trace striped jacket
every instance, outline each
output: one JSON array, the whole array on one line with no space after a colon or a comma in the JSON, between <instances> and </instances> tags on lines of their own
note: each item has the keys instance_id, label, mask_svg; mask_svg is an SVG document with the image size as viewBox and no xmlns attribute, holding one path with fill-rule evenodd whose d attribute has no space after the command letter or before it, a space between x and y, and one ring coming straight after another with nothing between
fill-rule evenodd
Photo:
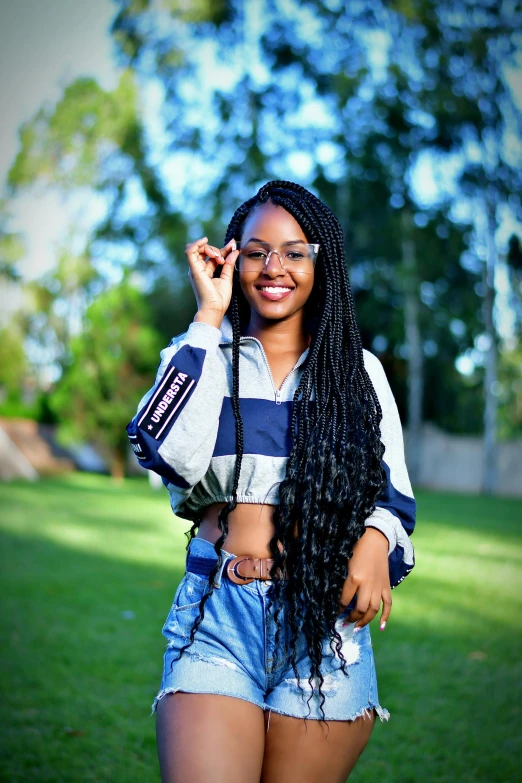
<instances>
[{"instance_id":1,"label":"striped jacket","mask_svg":"<svg viewBox=\"0 0 522 783\"><path fill-rule=\"evenodd\" d=\"M186 333L173 339L163 351L154 387L141 399L137 414L127 427L130 443L141 465L161 475L170 495L172 509L176 515L191 520L197 518L202 509L212 503L230 501L235 459L235 423L232 406L232 327L226 317L220 330L202 322L192 322ZM308 349L301 356L280 387L276 389L262 343L253 337L242 337L240 343L239 397L244 427L244 452L237 495L238 503L278 504L279 483L283 480L291 445L290 428L294 393L299 382ZM385 447L383 462L388 481L365 525L379 529L389 540L390 583L394 588L414 567L414 551L409 538L415 526L416 506L405 463L402 428L396 404L381 363L371 352L364 350L364 362L382 406L381 438Z\"/></svg>"}]
</instances>

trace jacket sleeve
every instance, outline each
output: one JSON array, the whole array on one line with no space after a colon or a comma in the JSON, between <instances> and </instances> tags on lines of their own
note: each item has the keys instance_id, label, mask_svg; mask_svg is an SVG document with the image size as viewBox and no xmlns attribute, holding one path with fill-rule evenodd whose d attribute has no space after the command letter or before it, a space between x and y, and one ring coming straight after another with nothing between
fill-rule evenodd
<instances>
[{"instance_id":1,"label":"jacket sleeve","mask_svg":"<svg viewBox=\"0 0 522 783\"><path fill-rule=\"evenodd\" d=\"M169 490L174 512L189 496L193 488L203 477L208 469L216 441L220 414L227 383L225 367L219 347L221 330L201 322L193 322L186 333L174 339L168 347L161 351L161 360L154 385L140 401L137 414L126 427L131 446L142 467L158 473Z\"/></svg>"},{"instance_id":2,"label":"jacket sleeve","mask_svg":"<svg viewBox=\"0 0 522 783\"><path fill-rule=\"evenodd\" d=\"M381 439L385 447L383 463L387 477L387 485L376 501L375 511L365 521L365 526L376 528L385 535L389 543L389 556L390 584L393 589L408 575L415 565L414 550L410 540L416 521L416 505L405 461L403 435L401 423L396 403L381 363L376 356L365 350L364 354L366 367L382 406Z\"/></svg>"}]
</instances>

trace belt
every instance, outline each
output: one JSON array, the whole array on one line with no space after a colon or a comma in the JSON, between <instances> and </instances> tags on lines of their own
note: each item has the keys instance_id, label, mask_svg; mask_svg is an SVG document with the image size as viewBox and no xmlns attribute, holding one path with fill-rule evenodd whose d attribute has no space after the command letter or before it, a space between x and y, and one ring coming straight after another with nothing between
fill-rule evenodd
<instances>
[{"instance_id":1,"label":"belt","mask_svg":"<svg viewBox=\"0 0 522 783\"><path fill-rule=\"evenodd\" d=\"M256 558L249 556L237 556L227 562L225 570L229 579L236 584L247 584L257 579L265 580L270 580L270 570L274 562L272 558ZM189 555L187 561L186 570L199 575L208 577L216 561L209 558L204 558L194 555Z\"/></svg>"}]
</instances>

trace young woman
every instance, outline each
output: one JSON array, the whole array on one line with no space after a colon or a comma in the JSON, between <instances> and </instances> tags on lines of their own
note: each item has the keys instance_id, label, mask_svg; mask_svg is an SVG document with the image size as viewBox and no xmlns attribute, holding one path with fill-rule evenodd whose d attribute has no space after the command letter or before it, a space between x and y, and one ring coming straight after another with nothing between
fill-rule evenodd
<instances>
[{"instance_id":1,"label":"young woman","mask_svg":"<svg viewBox=\"0 0 522 783\"><path fill-rule=\"evenodd\" d=\"M345 261L342 228L330 209L304 188L288 181L268 182L233 214L222 249L209 244L206 236L186 246L186 253L198 310L190 329L164 350L155 385L142 401L127 431L140 464L162 475L175 514L192 521L185 573L162 631L168 640L161 688L155 700L161 780L240 783L344 783L369 739L376 715L385 720L390 714L379 705L369 624L384 604L379 624L383 630L391 610L391 591L415 565L409 536L415 524L415 504L405 464L401 426L394 398L379 360L361 345Z\"/></svg>"}]
</instances>

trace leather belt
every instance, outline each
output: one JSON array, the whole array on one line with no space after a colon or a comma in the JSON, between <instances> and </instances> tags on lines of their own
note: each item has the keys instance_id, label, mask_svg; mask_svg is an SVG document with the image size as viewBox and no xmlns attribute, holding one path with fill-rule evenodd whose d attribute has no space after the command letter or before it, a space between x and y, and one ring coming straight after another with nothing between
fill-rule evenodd
<instances>
[{"instance_id":1,"label":"leather belt","mask_svg":"<svg viewBox=\"0 0 522 783\"><path fill-rule=\"evenodd\" d=\"M256 558L249 556L238 556L228 562L226 568L227 574L229 579L236 584L248 584L256 579L267 580L271 580L270 570L274 562L272 558Z\"/></svg>"}]
</instances>

